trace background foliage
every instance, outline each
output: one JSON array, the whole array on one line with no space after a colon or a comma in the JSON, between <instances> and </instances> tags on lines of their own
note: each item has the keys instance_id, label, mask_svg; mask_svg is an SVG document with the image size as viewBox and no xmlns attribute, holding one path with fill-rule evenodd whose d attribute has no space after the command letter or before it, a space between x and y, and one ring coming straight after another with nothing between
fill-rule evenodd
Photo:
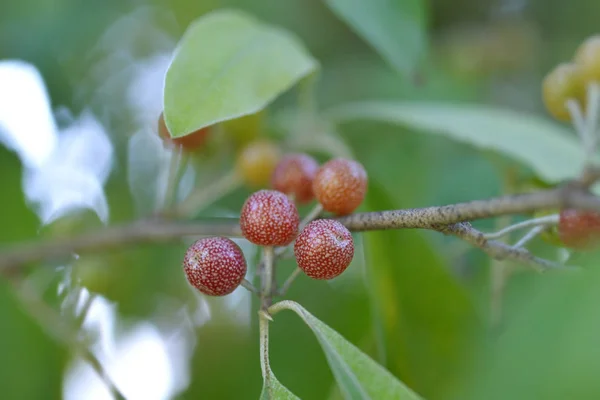
<instances>
[{"instance_id":1,"label":"background foliage","mask_svg":"<svg viewBox=\"0 0 600 400\"><path fill-rule=\"evenodd\" d=\"M135 132L153 127L162 102L139 76L152 77L152 67L168 59L179 37L194 19L212 10L234 7L295 33L320 65L317 93L319 106L334 116L344 112L344 103L369 100L398 105L399 109L377 108L375 122L355 113L338 126L336 150L351 152L369 171L369 196L361 211L443 204L526 190L542 181L551 184L571 176L580 160L572 133L547 121L540 100L540 80L556 62L569 58L580 41L596 29L600 6L596 1L523 0L393 1L200 1L96 2L69 0L8 0L0 13L0 59L22 59L38 67L55 110L65 106L74 116L90 110L105 127L115 150L113 167L105 186L112 224L146 215L153 199L148 189L156 175L145 159L135 160ZM454 239L425 231L374 232L356 237L362 245L350 270L334 282L317 282L301 277L288 296L369 354L425 398L594 399L600 395L596 374L600 371L597 341L600 319L597 309L599 276L595 269L581 274L541 276L517 267L504 290L501 324L495 324L490 311L492 261ZM144 321L152 324L166 338L173 353L181 341L181 365L166 365L179 379L178 388L161 398L258 398L261 388L257 325L251 298L241 295L232 300L199 298L186 284L179 264L187 243L165 246L143 246L80 259L72 268L86 271L91 289L103 295L118 312L118 334ZM8 282L0 281L0 391L5 399L62 399L74 355L51 339L21 307ZM279 381L301 398L322 399L336 396L333 377L319 344L297 317L288 312L278 315L271 331L272 366ZM0 242L4 247L21 240L60 234L57 227L43 227L24 196L21 160L7 147L0 147L0 178L3 185ZM216 141L197 161L197 185L213 181L232 164L234 149ZM58 308L64 300L58 290L68 272L54 264L45 271L28 270L49 303ZM525 114L536 121L519 125L502 113L470 125L471 117L455 114L448 120L439 105L469 104L467 111L481 115L486 112L473 104ZM234 216L251 188L239 189L205 212L203 216ZM269 107L269 119L294 104L295 94L287 92ZM102 225L92 218L77 218L81 226L65 228L70 232ZM557 249L539 240L536 252L555 255ZM456 128L443 135L423 134L444 125ZM300 143L313 126L292 132ZM496 226L494 221L483 221L477 226L490 230ZM409 107L417 101L424 101L417 113ZM583 262L595 266L593 254ZM280 268L291 271L291 261ZM263 133L277 138L276 130Z\"/></svg>"}]
</instances>

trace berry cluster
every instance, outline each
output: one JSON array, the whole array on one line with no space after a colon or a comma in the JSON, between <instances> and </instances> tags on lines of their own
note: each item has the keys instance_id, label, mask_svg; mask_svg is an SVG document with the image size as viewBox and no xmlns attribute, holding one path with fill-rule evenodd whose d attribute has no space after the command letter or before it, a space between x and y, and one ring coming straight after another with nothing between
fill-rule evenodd
<instances>
[{"instance_id":1,"label":"berry cluster","mask_svg":"<svg viewBox=\"0 0 600 400\"><path fill-rule=\"evenodd\" d=\"M271 189L259 190L248 197L241 210L240 225L244 237L253 244L270 247L294 245L293 250L299 268L308 276L314 279L325 280L339 276L351 263L354 253L354 245L352 236L348 229L339 222L331 219L321 219L310 222L300 232L300 219L296 204L305 204L316 198L319 208L337 215L345 215L353 212L363 201L367 188L367 175L362 165L356 161L339 158L331 160L320 166L315 159L306 154L288 154L281 158L274 168L271 178ZM209 238L199 240L189 248L184 259L184 268L188 281L202 293L215 296L226 295L240 285L246 272L246 263L238 246L228 238Z\"/></svg>"},{"instance_id":2,"label":"berry cluster","mask_svg":"<svg viewBox=\"0 0 600 400\"><path fill-rule=\"evenodd\" d=\"M570 121L580 117L572 113L579 109L582 116L588 107L597 107L597 105L586 103L590 98L587 93L593 86L597 87L600 82L600 34L588 38L578 48L572 61L557 65L544 79L542 89L544 103L549 113L555 118L562 121ZM593 212L587 212L567 209L561 211L558 226L558 237L565 246L581 250L593 248L600 243L600 214ZM586 131L579 134L583 137L584 146L594 146L595 139L590 140L590 135L594 136L597 132L588 132L586 127L578 127L576 122L575 129Z\"/></svg>"},{"instance_id":3,"label":"berry cluster","mask_svg":"<svg viewBox=\"0 0 600 400\"><path fill-rule=\"evenodd\" d=\"M569 99L575 102L583 109L585 109L586 103L586 87L593 82L600 82L600 34L589 38L582 43L577 50L573 60L569 62L565 62L558 65L546 75L542 85L542 95L544 103L549 113L555 118L562 121L570 121L572 117L567 105Z\"/></svg>"}]
</instances>

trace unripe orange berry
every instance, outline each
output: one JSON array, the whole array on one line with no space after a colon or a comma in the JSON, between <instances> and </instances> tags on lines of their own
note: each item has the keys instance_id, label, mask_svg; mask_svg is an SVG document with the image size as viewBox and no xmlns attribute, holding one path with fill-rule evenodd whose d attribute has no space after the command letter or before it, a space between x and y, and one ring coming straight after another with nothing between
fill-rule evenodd
<instances>
[{"instance_id":1,"label":"unripe orange berry","mask_svg":"<svg viewBox=\"0 0 600 400\"><path fill-rule=\"evenodd\" d=\"M238 245L229 238L221 237L212 237L210 238L204 238L197 241L189 247L184 256L183 266L188 282L202 293L211 296L224 296L234 291L241 283L245 276L247 269L247 265L242 251Z\"/></svg>"},{"instance_id":2,"label":"unripe orange berry","mask_svg":"<svg viewBox=\"0 0 600 400\"><path fill-rule=\"evenodd\" d=\"M363 166L359 162L352 160L340 158L336 158L325 163L318 171L313 181L313 187L314 195L325 210L340 215L344 215L352 213L362 202L366 194L367 186L367 174Z\"/></svg>"},{"instance_id":3,"label":"unripe orange berry","mask_svg":"<svg viewBox=\"0 0 600 400\"><path fill-rule=\"evenodd\" d=\"M571 121L571 116L566 105L567 100L573 99L579 103L583 109L585 105L586 94L584 82L579 67L572 63L561 63L546 75L542 84L542 95L544 103L549 113L558 120L567 121Z\"/></svg>"},{"instance_id":4,"label":"unripe orange berry","mask_svg":"<svg viewBox=\"0 0 600 400\"><path fill-rule=\"evenodd\" d=\"M180 146L184 150L191 152L200 149L205 144L208 135L210 131L209 127L202 128L185 136L177 138L171 138L170 134L165 122L163 113L161 113L158 122L158 131L161 138L165 143L169 143L175 146Z\"/></svg>"},{"instance_id":5,"label":"unripe orange berry","mask_svg":"<svg viewBox=\"0 0 600 400\"><path fill-rule=\"evenodd\" d=\"M240 224L243 235L246 239L255 244L265 246L284 246L290 244L295 238L298 232L299 220L299 215L295 204L284 194L280 192L272 190L261 190L251 195L246 201L242 208L240 218Z\"/></svg>"},{"instance_id":6,"label":"unripe orange berry","mask_svg":"<svg viewBox=\"0 0 600 400\"><path fill-rule=\"evenodd\" d=\"M586 39L579 47L574 58L575 62L579 68L582 80L587 83L594 81L600 82L600 35L595 35Z\"/></svg>"},{"instance_id":7,"label":"unripe orange berry","mask_svg":"<svg viewBox=\"0 0 600 400\"><path fill-rule=\"evenodd\" d=\"M311 201L314 197L312 185L315 176L320 166L315 159L306 154L297 153L299 154L289 154L283 157L277 165L274 171L271 181L272 187L277 190L289 195L293 195L296 201L301 204Z\"/></svg>"},{"instance_id":8,"label":"unripe orange berry","mask_svg":"<svg viewBox=\"0 0 600 400\"><path fill-rule=\"evenodd\" d=\"M582 211L570 209L561 210L559 219L558 230L560 240L568 247L580 250L588 250L598 246L600 243L600 214L592 211Z\"/></svg>"},{"instance_id":9,"label":"unripe orange berry","mask_svg":"<svg viewBox=\"0 0 600 400\"><path fill-rule=\"evenodd\" d=\"M353 258L354 252L354 245L352 236L348 229L338 221L325 219L313 221L305 227L296 240L294 247L294 252L299 268L303 270L306 275L314 279L327 280L336 277L346 270Z\"/></svg>"},{"instance_id":10,"label":"unripe orange berry","mask_svg":"<svg viewBox=\"0 0 600 400\"><path fill-rule=\"evenodd\" d=\"M281 153L278 147L272 142L264 140L260 140L251 143L242 150L238 156L236 165L238 173L243 179L246 184L253 187L264 187L268 185L273 172L278 162L281 157Z\"/></svg>"}]
</instances>

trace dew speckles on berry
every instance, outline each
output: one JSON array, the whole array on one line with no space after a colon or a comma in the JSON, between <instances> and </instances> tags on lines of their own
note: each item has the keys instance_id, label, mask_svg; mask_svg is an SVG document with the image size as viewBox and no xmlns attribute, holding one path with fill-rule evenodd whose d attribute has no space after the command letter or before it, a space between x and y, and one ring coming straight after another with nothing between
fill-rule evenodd
<instances>
[{"instance_id":1,"label":"dew speckles on berry","mask_svg":"<svg viewBox=\"0 0 600 400\"><path fill-rule=\"evenodd\" d=\"M316 198L325 210L340 215L345 215L354 211L363 202L367 188L367 175L363 165L356 161L341 158L337 158L325 163L319 170L313 181L313 190Z\"/></svg>"},{"instance_id":2,"label":"dew speckles on berry","mask_svg":"<svg viewBox=\"0 0 600 400\"><path fill-rule=\"evenodd\" d=\"M312 186L313 180L320 166L315 159L306 154L298 153L296 154L289 154L283 157L277 165L273 173L272 180L272 187L277 190L289 195L294 195L295 199L298 203L306 203L310 201L314 198L313 190Z\"/></svg>"},{"instance_id":3,"label":"dew speckles on berry","mask_svg":"<svg viewBox=\"0 0 600 400\"><path fill-rule=\"evenodd\" d=\"M223 237L214 237L210 238L204 238L197 241L189 247L184 256L183 266L186 277L189 283L203 293L212 296L221 296L226 295L234 291L241 283L247 271L247 265L242 251L238 245L230 239Z\"/></svg>"},{"instance_id":4,"label":"dew speckles on berry","mask_svg":"<svg viewBox=\"0 0 600 400\"><path fill-rule=\"evenodd\" d=\"M348 229L338 221L322 219L324 220L316 220L310 223L305 227L296 240L294 247L294 252L299 268L303 270L306 275L314 279L324 280L331 279L339 275L347 269L353 259L354 251L354 245L352 236Z\"/></svg>"},{"instance_id":5,"label":"dew speckles on berry","mask_svg":"<svg viewBox=\"0 0 600 400\"><path fill-rule=\"evenodd\" d=\"M254 244L265 246L284 246L290 244L295 238L298 232L299 220L299 215L295 204L284 194L278 191L270 190L261 190L251 195L246 201L242 208L240 219L240 225L244 237Z\"/></svg>"}]
</instances>

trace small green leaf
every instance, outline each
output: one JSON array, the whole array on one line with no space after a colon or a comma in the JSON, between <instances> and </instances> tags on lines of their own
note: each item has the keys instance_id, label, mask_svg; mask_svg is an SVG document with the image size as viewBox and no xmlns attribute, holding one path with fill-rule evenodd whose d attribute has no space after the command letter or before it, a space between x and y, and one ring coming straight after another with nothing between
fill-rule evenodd
<instances>
[{"instance_id":1,"label":"small green leaf","mask_svg":"<svg viewBox=\"0 0 600 400\"><path fill-rule=\"evenodd\" d=\"M233 10L221 10L204 15L191 25L181 40L165 78L164 111L167 127L173 137L180 137L212 124L260 111L279 95L293 86L296 82L316 69L318 64L296 37L284 30L265 24L242 12Z\"/></svg>"},{"instance_id":2,"label":"small green leaf","mask_svg":"<svg viewBox=\"0 0 600 400\"><path fill-rule=\"evenodd\" d=\"M584 160L582 148L575 136L562 127L537 117L517 112L476 105L458 105L454 104L372 101L348 104L330 111L329 116L338 122L362 119L381 121L409 127L425 132L443 135L454 140L467 143L480 148L496 151L529 167L542 179L554 183L575 177L582 169Z\"/></svg>"},{"instance_id":3,"label":"small green leaf","mask_svg":"<svg viewBox=\"0 0 600 400\"><path fill-rule=\"evenodd\" d=\"M299 398L290 391L277 380L274 374L270 370L270 379L264 382L264 385L261 393L260 400L295 400Z\"/></svg>"},{"instance_id":4,"label":"small green leaf","mask_svg":"<svg viewBox=\"0 0 600 400\"><path fill-rule=\"evenodd\" d=\"M383 58L399 71L406 74L412 73L424 53L426 42L425 17L425 8L422 0L328 0L327 4L337 16L344 20L358 34L377 50Z\"/></svg>"},{"instance_id":5,"label":"small green leaf","mask_svg":"<svg viewBox=\"0 0 600 400\"><path fill-rule=\"evenodd\" d=\"M290 301L282 301L271 308L273 314L282 309L288 309L296 312L315 334L324 351L335 378L345 398L350 399L391 399L418 400L420 397L367 355L345 339L338 333L312 315L297 303Z\"/></svg>"}]
</instances>

